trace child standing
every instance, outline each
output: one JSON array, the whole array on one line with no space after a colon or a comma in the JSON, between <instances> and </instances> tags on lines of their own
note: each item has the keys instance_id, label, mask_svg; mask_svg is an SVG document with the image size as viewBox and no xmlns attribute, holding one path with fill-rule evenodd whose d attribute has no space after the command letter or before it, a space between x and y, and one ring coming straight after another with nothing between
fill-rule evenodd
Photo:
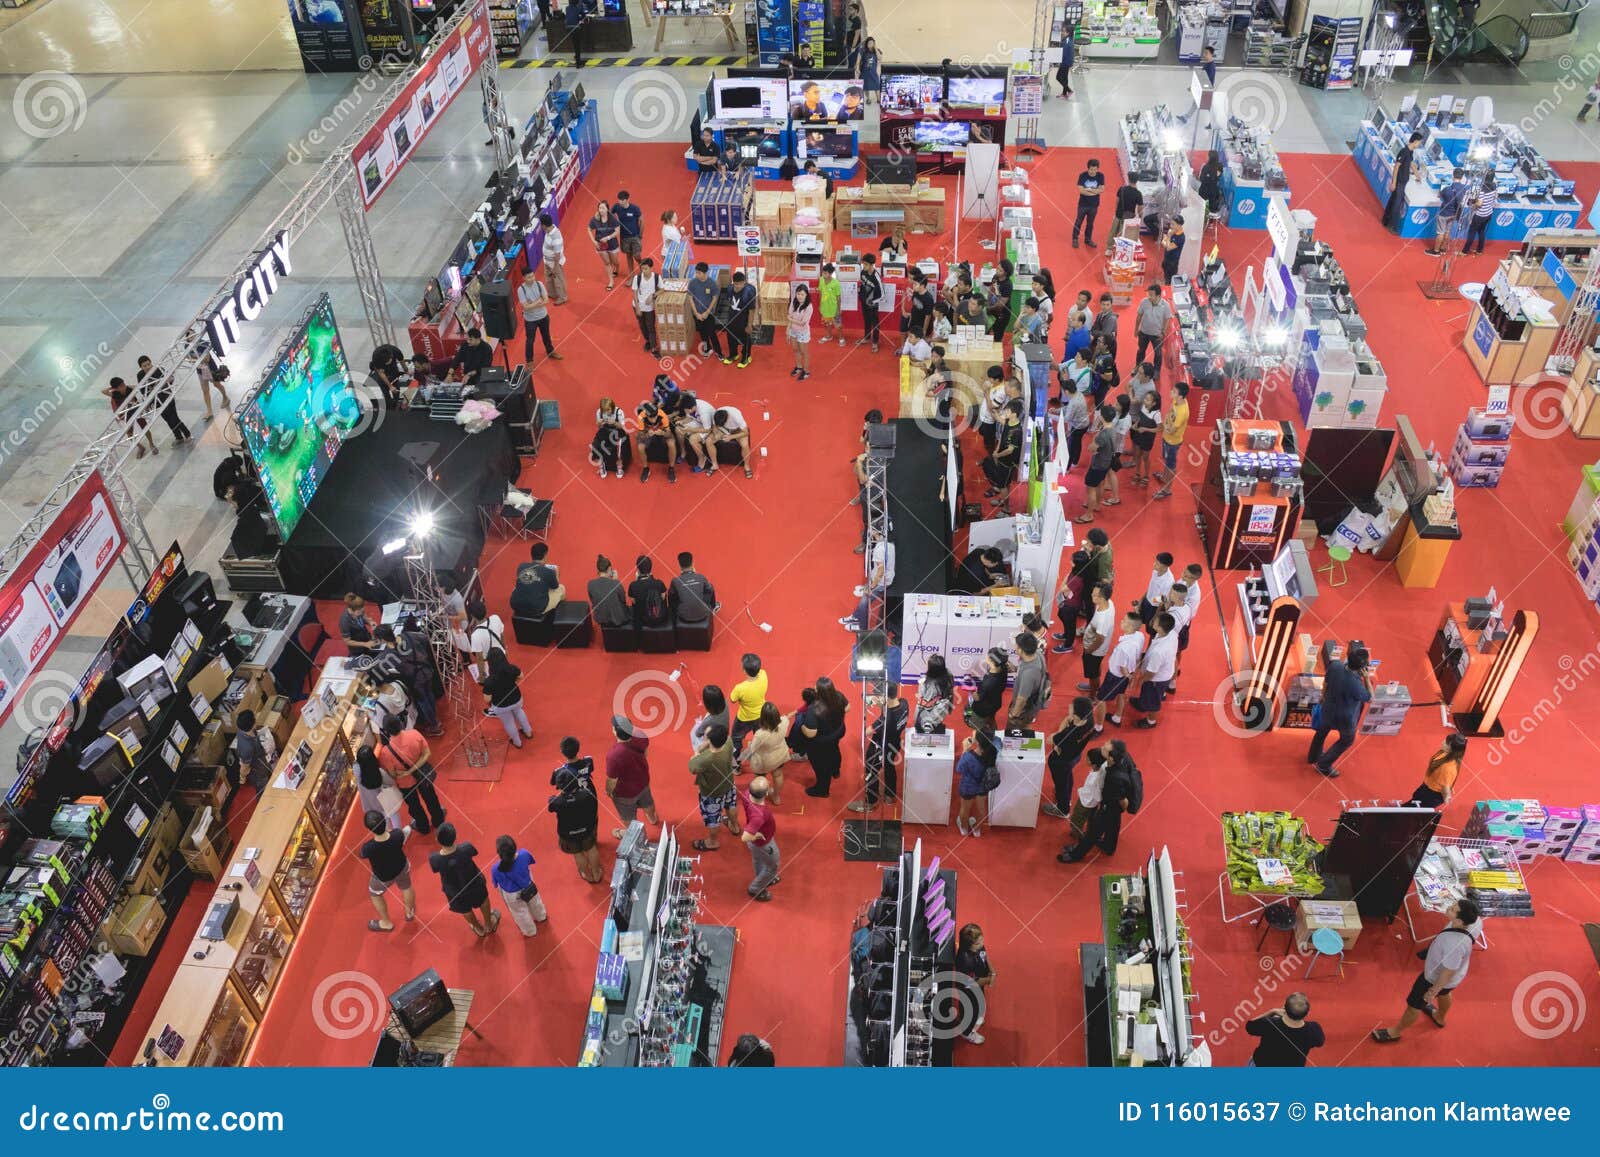
<instances>
[{"instance_id":1,"label":"child standing","mask_svg":"<svg viewBox=\"0 0 1600 1157\"><path fill-rule=\"evenodd\" d=\"M961 928L958 938L958 948L955 959L955 970L968 977L978 990L975 1010L976 1015L971 1028L963 1036L971 1044L980 1045L986 1041L980 1030L985 1020L986 1004L986 994L994 979L994 972L988 960L982 929L977 923L968 923Z\"/></svg>"},{"instance_id":2,"label":"child standing","mask_svg":"<svg viewBox=\"0 0 1600 1157\"><path fill-rule=\"evenodd\" d=\"M835 275L835 266L831 263L826 263L822 266L818 294L823 333L819 340L825 343L835 338L843 345L840 311L842 289L841 284Z\"/></svg>"}]
</instances>

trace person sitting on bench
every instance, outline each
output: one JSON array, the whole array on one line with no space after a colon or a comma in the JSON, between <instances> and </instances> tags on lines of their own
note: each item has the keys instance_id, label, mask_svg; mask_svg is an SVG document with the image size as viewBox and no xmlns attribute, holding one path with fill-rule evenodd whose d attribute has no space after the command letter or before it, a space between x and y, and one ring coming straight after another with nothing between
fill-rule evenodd
<instances>
[{"instance_id":1,"label":"person sitting on bench","mask_svg":"<svg viewBox=\"0 0 1600 1157\"><path fill-rule=\"evenodd\" d=\"M629 585L627 595L632 605L635 626L641 628L662 626L670 623L670 609L667 589L664 583L653 575L653 564L648 556L640 555L636 561L637 578Z\"/></svg>"},{"instance_id":2,"label":"person sitting on bench","mask_svg":"<svg viewBox=\"0 0 1600 1157\"><path fill-rule=\"evenodd\" d=\"M715 469L715 460L708 443L713 424L714 408L711 403L699 400L693 392L686 391L679 394L672 416L678 446L695 473Z\"/></svg>"},{"instance_id":3,"label":"person sitting on bench","mask_svg":"<svg viewBox=\"0 0 1600 1157\"><path fill-rule=\"evenodd\" d=\"M673 578L669 591L669 605L679 623L689 626L697 626L708 622L718 604L714 587L710 580L695 570L691 552L683 551L677 557L681 572Z\"/></svg>"},{"instance_id":4,"label":"person sitting on bench","mask_svg":"<svg viewBox=\"0 0 1600 1157\"><path fill-rule=\"evenodd\" d=\"M661 439L665 444L667 452L667 473L669 482L676 482L675 464L679 455L679 446L674 426L669 412L653 401L645 401L636 408L639 427L636 436L640 458L643 464L640 476L641 482L647 481L650 475L649 445L653 439Z\"/></svg>"},{"instance_id":5,"label":"person sitting on bench","mask_svg":"<svg viewBox=\"0 0 1600 1157\"><path fill-rule=\"evenodd\" d=\"M709 473L714 474L718 467L716 447L722 444L732 443L738 446L745 477L753 477L753 468L751 464L751 449L748 425L741 411L735 407L725 406L716 409L713 416L713 426L710 437L711 447Z\"/></svg>"},{"instance_id":6,"label":"person sitting on bench","mask_svg":"<svg viewBox=\"0 0 1600 1157\"><path fill-rule=\"evenodd\" d=\"M509 601L513 615L520 618L541 619L553 613L564 599L565 589L559 580L556 568L546 562L548 547L545 542L536 542L530 548L530 562L521 565L517 570L516 583L511 592Z\"/></svg>"},{"instance_id":7,"label":"person sitting on bench","mask_svg":"<svg viewBox=\"0 0 1600 1157\"><path fill-rule=\"evenodd\" d=\"M612 562L607 556L599 555L596 560L597 575L587 583L587 594L592 607L595 621L602 627L623 627L632 624L632 614L622 585Z\"/></svg>"}]
</instances>

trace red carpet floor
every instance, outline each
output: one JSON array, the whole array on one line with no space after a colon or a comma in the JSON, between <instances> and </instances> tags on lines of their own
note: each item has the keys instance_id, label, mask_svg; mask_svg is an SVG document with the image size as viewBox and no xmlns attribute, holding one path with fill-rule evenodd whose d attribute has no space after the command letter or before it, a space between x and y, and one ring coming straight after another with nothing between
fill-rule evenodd
<instances>
[{"instance_id":1,"label":"red carpet floor","mask_svg":"<svg viewBox=\"0 0 1600 1157\"><path fill-rule=\"evenodd\" d=\"M348 831L255 1047L254 1064L364 1065L381 1022L377 997L427 967L478 994L472 1017L487 1038L463 1049L462 1064L570 1065L576 1059L605 901L604 888L585 886L557 847L545 804L560 737L573 733L600 759L613 709L663 711L672 728L652 743L654 789L665 818L697 830L692 782L684 767L700 684L734 681L740 652L759 651L772 677L772 698L789 709L802 685L824 673L843 679L847 638L835 623L860 575L848 464L864 409L896 406L893 358L816 344L814 378L795 384L785 347L761 348L748 371L709 363L687 376L701 396L742 407L764 452L755 477L597 480L584 457L596 399L610 394L630 406L645 393L657 365L641 351L624 290L605 295L602 270L568 229L572 302L554 313L562 363L539 362L540 393L559 399L566 428L550 433L522 483L558 504L550 550L575 595L602 551L626 569L641 551L669 570L676 551L689 548L723 600L713 652L662 658L514 647L537 736L494 783L442 783L451 818L486 853L504 832L533 849L551 920L538 938L524 942L509 921L481 942L452 914L416 852L420 921L386 936L367 933L366 872ZM1194 982L1217 1064L1242 1065L1251 1051L1238 1017L1275 1007L1300 983L1304 962L1278 960L1247 923L1222 924L1216 880L1222 861L1218 813L1239 807L1291 808L1327 834L1343 800L1408 796L1442 731L1432 708L1415 710L1400 737L1361 740L1335 784L1308 772L1299 733L1236 740L1219 729L1211 700L1226 675L1215 595L1208 590L1177 701L1157 730L1126 735L1147 780L1147 807L1126 825L1120 853L1067 868L1055 862L1064 824L963 839L951 828L907 829L960 873L960 920L983 924L995 970L984 1047L959 1046L960 1064L1082 1065L1084 1046L1077 945L1098 935L1097 875L1138 865L1154 846L1169 845L1183 876L1195 949ZM1465 534L1435 591L1402 590L1389 567L1357 555L1346 586L1325 592L1314 611L1318 636L1361 637L1420 700L1433 698L1423 653L1444 603L1496 587L1511 608L1537 609L1546 625L1507 709L1526 741L1495 750L1476 744L1445 825L1459 829L1474 799L1527 795L1565 806L1598 801L1593 689L1577 684L1594 666L1598 619L1565 566L1560 520L1592 450L1564 434L1545 441L1519 432L1502 488L1461 494ZM1600 987L1580 923L1600 919L1600 871L1544 859L1528 871L1538 918L1490 924L1491 950L1477 954L1446 1032L1423 1024L1397 1047L1370 1044L1367 1031L1394 1018L1418 966L1404 931L1369 921L1343 975L1305 982L1328 1041L1316 1064L1593 1064L1600 1060ZM786 1066L841 1063L847 934L857 907L876 890L876 868L842 861L839 820L848 789L823 806L801 794L809 773L795 763L779 820L785 879L771 905L747 902L748 857L733 846L705 858L707 921L735 925L739 935L726 1031L763 1034ZM1378 206L1349 157L1286 157L1296 207L1309 208L1349 274L1392 388L1386 414L1408 413L1424 439L1444 448L1484 390L1460 349L1467 304L1425 302L1415 284L1433 268L1417 243L1401 246L1379 227ZM1136 593L1157 550L1199 560L1192 498L1154 504L1136 490L1109 517L1124 599ZM1073 179L1090 150L1057 149L1035 166L1035 208L1064 306L1079 286L1099 290L1098 256L1068 247ZM672 146L605 146L587 184L595 196L630 187L650 222L665 205L687 212L691 181ZM1229 233L1221 242L1237 278L1267 249L1265 233ZM494 546L486 584L505 613L504 595L524 545ZM130 1058L160 997L149 993L117 1056ZM1079 676L1076 655L1052 659L1055 686L1067 690ZM1594 194L1600 166L1566 165L1586 200ZM912 254L949 257L950 239L915 237ZM1460 279L1486 279L1496 253L1461 263ZM859 759L847 755L844 788L859 783ZM1563 1021L1550 993L1566 993L1572 1012ZM727 246L703 246L702 256L727 261ZM1185 479L1198 478L1199 451L1191 449ZM962 256L985 259L974 238Z\"/></svg>"}]
</instances>

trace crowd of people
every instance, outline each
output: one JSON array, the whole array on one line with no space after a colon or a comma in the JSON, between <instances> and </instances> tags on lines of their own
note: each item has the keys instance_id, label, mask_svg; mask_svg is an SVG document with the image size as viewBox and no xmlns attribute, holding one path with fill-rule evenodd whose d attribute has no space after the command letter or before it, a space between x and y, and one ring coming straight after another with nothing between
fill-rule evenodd
<instances>
[{"instance_id":1,"label":"crowd of people","mask_svg":"<svg viewBox=\"0 0 1600 1157\"><path fill-rule=\"evenodd\" d=\"M598 469L599 477L624 478L633 465L636 451L641 465L640 482L649 481L653 461L664 460L668 482L676 482L678 464L688 465L692 473L715 476L721 467L725 450L748 478L754 476L750 423L740 408L731 405L717 406L682 388L669 374L656 374L648 397L636 405L631 415L611 397L602 397L596 411L596 429L589 446L590 463Z\"/></svg>"}]
</instances>

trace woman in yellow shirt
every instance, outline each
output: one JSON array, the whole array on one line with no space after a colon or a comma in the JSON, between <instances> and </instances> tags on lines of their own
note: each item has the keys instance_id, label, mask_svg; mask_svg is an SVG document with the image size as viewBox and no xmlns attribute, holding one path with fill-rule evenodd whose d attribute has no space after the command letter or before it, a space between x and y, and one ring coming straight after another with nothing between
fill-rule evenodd
<instances>
[{"instance_id":1,"label":"woman in yellow shirt","mask_svg":"<svg viewBox=\"0 0 1600 1157\"><path fill-rule=\"evenodd\" d=\"M1453 787L1461 771L1467 743L1466 737L1456 731L1446 737L1440 749L1430 758L1423 782L1413 793L1408 802L1436 810L1449 803L1453 793Z\"/></svg>"}]
</instances>

